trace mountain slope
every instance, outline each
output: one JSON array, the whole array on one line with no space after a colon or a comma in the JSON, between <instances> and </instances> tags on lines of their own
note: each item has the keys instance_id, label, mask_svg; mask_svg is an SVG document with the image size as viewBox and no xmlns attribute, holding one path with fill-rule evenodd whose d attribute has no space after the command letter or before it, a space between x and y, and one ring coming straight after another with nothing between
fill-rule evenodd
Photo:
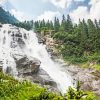
<instances>
[{"instance_id":1,"label":"mountain slope","mask_svg":"<svg viewBox=\"0 0 100 100\"><path fill-rule=\"evenodd\" d=\"M3 23L7 23L12 24L18 22L18 20L8 12L6 11L1 7L0 8L0 22Z\"/></svg>"}]
</instances>

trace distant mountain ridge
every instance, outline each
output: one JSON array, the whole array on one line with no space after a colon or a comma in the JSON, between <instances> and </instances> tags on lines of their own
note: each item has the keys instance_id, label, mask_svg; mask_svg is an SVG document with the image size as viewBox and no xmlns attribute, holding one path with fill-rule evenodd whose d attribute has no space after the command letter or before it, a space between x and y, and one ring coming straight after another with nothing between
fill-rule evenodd
<instances>
[{"instance_id":1,"label":"distant mountain ridge","mask_svg":"<svg viewBox=\"0 0 100 100\"><path fill-rule=\"evenodd\" d=\"M5 11L1 6L0 9L0 23L7 23L11 24L19 22L18 20L7 11Z\"/></svg>"}]
</instances>

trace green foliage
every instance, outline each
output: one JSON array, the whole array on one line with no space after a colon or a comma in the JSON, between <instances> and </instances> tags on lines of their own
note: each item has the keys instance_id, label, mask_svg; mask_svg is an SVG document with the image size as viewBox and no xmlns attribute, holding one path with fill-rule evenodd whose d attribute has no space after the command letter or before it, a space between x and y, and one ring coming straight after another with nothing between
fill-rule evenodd
<instances>
[{"instance_id":1,"label":"green foliage","mask_svg":"<svg viewBox=\"0 0 100 100\"><path fill-rule=\"evenodd\" d=\"M60 27L59 19L55 17L54 24L54 28L55 32L58 32Z\"/></svg>"},{"instance_id":2,"label":"green foliage","mask_svg":"<svg viewBox=\"0 0 100 100\"><path fill-rule=\"evenodd\" d=\"M83 63L87 62L96 61L98 63L100 63L100 32L100 20L99 23L96 19L94 22L90 19L89 18L87 22L83 19L81 22L79 19L79 24L73 24L73 23L69 15L68 14L67 19L63 14L61 23L60 23L58 18L56 17L55 16L54 23L54 25L52 21L52 25L50 22L51 21L45 22L44 20L42 21L34 22L37 23L33 25L35 26L34 29L39 32L40 32L44 30L44 26L46 31L53 30L52 36L50 33L49 35L55 39L58 46L57 48L59 52L63 57L64 59L68 60L72 63ZM49 28L51 27L47 27L51 25L52 26L52 29ZM44 23L46 24L42 24L42 26L41 27L41 23Z\"/></svg>"},{"instance_id":3,"label":"green foliage","mask_svg":"<svg viewBox=\"0 0 100 100\"><path fill-rule=\"evenodd\" d=\"M23 28L27 30L32 30L33 28L33 20L31 21L27 21L15 23L12 24L15 25L15 26Z\"/></svg>"},{"instance_id":4,"label":"green foliage","mask_svg":"<svg viewBox=\"0 0 100 100\"><path fill-rule=\"evenodd\" d=\"M80 84L78 81L77 85L77 89L74 89L70 87L68 91L65 96L58 95L54 93L50 92L49 93L46 89L39 86L26 81L22 81L20 82L16 80L12 77L8 75L6 75L1 72L0 73L0 100L73 100L71 99L76 100L97 100L94 94L89 92L84 92L81 90L80 89ZM81 97L85 96L84 99Z\"/></svg>"},{"instance_id":5,"label":"green foliage","mask_svg":"<svg viewBox=\"0 0 100 100\"><path fill-rule=\"evenodd\" d=\"M63 100L63 97L60 96L53 93L48 92L46 89L39 86L35 84L33 84L29 82L25 81L21 82L19 82L11 77L7 75L4 75L4 74L0 72L0 100Z\"/></svg>"}]
</instances>

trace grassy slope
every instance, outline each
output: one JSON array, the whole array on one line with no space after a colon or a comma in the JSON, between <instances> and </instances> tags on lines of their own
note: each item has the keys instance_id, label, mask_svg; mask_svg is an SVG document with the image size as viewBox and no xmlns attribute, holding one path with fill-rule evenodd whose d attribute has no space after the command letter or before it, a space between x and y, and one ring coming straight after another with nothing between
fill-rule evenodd
<instances>
[{"instance_id":1,"label":"grassy slope","mask_svg":"<svg viewBox=\"0 0 100 100\"><path fill-rule=\"evenodd\" d=\"M25 81L23 82L19 82L11 77L7 75L5 75L2 73L0 73L0 100L42 100L41 98L43 98L43 100L59 100L63 100L61 96L58 96L55 94L47 92L46 89L39 86L35 84L34 85L29 82Z\"/></svg>"},{"instance_id":2,"label":"grassy slope","mask_svg":"<svg viewBox=\"0 0 100 100\"><path fill-rule=\"evenodd\" d=\"M89 92L84 92L78 88L78 90L77 91L71 88L69 88L69 89L65 96L64 97L47 91L46 89L39 86L35 84L33 84L29 82L25 81L23 82L19 82L12 77L4 74L1 71L0 73L0 100L97 100L93 93ZM81 97L81 95L84 95L85 93L85 97L80 99L75 99Z\"/></svg>"}]
</instances>

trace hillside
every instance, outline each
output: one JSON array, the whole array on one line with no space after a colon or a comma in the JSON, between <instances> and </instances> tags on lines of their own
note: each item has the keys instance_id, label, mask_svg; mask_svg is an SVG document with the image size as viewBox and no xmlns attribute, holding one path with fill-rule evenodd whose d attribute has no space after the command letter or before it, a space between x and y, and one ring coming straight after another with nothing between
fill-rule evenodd
<instances>
[{"instance_id":1,"label":"hillside","mask_svg":"<svg viewBox=\"0 0 100 100\"><path fill-rule=\"evenodd\" d=\"M0 73L0 100L73 100L71 99L76 100L97 100L95 96L91 93L89 92L85 92L85 93L79 89L80 90L75 90L71 88L70 88L68 92L64 97L47 91L46 89L39 86L26 81L20 82L16 80L12 77L7 75L4 75L1 71Z\"/></svg>"},{"instance_id":2,"label":"hillside","mask_svg":"<svg viewBox=\"0 0 100 100\"><path fill-rule=\"evenodd\" d=\"M63 14L62 19L60 24L60 18L59 20L56 16L54 21L51 21L45 22L45 20L39 21L34 22L34 29L36 33L40 33L41 36L44 37L47 35L55 40L55 46L58 51L59 55L61 55L65 60L75 64L85 63L88 62L97 63L99 66L100 60L100 28L100 24L98 20L92 21L91 19L85 20L84 19L77 24L74 23L72 19L71 19L69 15L66 18Z\"/></svg>"},{"instance_id":3,"label":"hillside","mask_svg":"<svg viewBox=\"0 0 100 100\"><path fill-rule=\"evenodd\" d=\"M6 11L1 7L0 8L0 22L3 23L7 23L12 24L18 22L18 20L8 12Z\"/></svg>"}]
</instances>

